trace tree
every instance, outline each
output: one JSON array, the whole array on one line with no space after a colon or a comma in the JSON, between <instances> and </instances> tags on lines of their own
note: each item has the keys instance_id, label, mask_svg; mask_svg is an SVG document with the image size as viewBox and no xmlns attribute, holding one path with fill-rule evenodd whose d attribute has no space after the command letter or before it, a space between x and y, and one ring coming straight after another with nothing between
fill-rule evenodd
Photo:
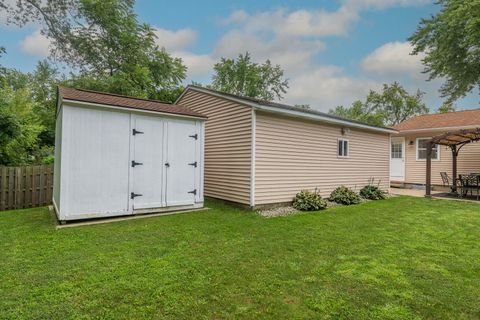
<instances>
[{"instance_id":1,"label":"tree","mask_svg":"<svg viewBox=\"0 0 480 320\"><path fill-rule=\"evenodd\" d=\"M3 67L0 63L0 78L4 76L3 75L5 71L5 67ZM0 46L0 59L4 53L5 54L6 51L5 48Z\"/></svg>"},{"instance_id":2,"label":"tree","mask_svg":"<svg viewBox=\"0 0 480 320\"><path fill-rule=\"evenodd\" d=\"M134 0L110 0L106 1L86 0L17 0L14 4L6 0L0 0L0 6L7 10L9 17L8 22L22 26L31 21L41 22L42 32L53 41L51 56L54 60L63 61L80 72L71 80L77 84L82 84L87 88L146 98L158 98L162 91L176 89L186 76L186 69L181 59L170 56L165 50L158 47L155 42L156 38L154 31L148 24L139 23L133 10Z\"/></svg>"},{"instance_id":3,"label":"tree","mask_svg":"<svg viewBox=\"0 0 480 320\"><path fill-rule=\"evenodd\" d=\"M43 126L44 130L39 137L41 145L54 145L55 137L56 106L57 99L56 95L57 85L62 81L60 80L58 70L51 65L47 60L45 60L38 62L35 71L30 76L30 84L32 99L36 102L34 110Z\"/></svg>"},{"instance_id":4,"label":"tree","mask_svg":"<svg viewBox=\"0 0 480 320\"><path fill-rule=\"evenodd\" d=\"M273 66L268 59L262 64L252 63L250 54L247 52L244 54L240 54L237 59L238 60L222 58L220 62L214 65L214 70L213 81L211 87L217 90L229 93L242 95L255 98L266 100L282 99L288 87L288 81L282 77L284 73L279 65Z\"/></svg>"},{"instance_id":5,"label":"tree","mask_svg":"<svg viewBox=\"0 0 480 320\"><path fill-rule=\"evenodd\" d=\"M347 108L343 106L338 106L334 109L329 111L329 114L338 116L344 118L359 121L373 125L380 126L384 126L384 118L383 114L378 112L374 112L368 109L368 105L363 103L363 102L358 100L353 103L351 107Z\"/></svg>"},{"instance_id":6,"label":"tree","mask_svg":"<svg viewBox=\"0 0 480 320\"><path fill-rule=\"evenodd\" d=\"M446 102L441 106L439 107L438 112L439 113L455 112L456 111L456 107L450 102Z\"/></svg>"},{"instance_id":7,"label":"tree","mask_svg":"<svg viewBox=\"0 0 480 320\"><path fill-rule=\"evenodd\" d=\"M386 125L395 125L413 116L428 113L429 110L422 100L424 93L418 90L415 94L410 94L397 82L390 85L384 83L382 93L378 93L372 90L367 97L366 102L368 109L383 115L383 123Z\"/></svg>"},{"instance_id":8,"label":"tree","mask_svg":"<svg viewBox=\"0 0 480 320\"><path fill-rule=\"evenodd\" d=\"M0 9L6 12L6 23L16 25L22 27L30 23L40 24L42 27L41 32L53 41L54 45L51 47L52 55L58 52L69 50L68 38L72 34L75 27L75 20L80 21L78 11L78 0L17 0L13 1L9 0L0 0Z\"/></svg>"},{"instance_id":9,"label":"tree","mask_svg":"<svg viewBox=\"0 0 480 320\"><path fill-rule=\"evenodd\" d=\"M447 102L452 102L466 95L475 88L479 88L480 80L480 0L438 0L437 4L442 6L441 11L429 19L422 19L416 31L409 39L413 47L413 54L426 53L423 61L425 68L425 72L429 74L430 79L443 78L447 79L440 90L442 96L447 98Z\"/></svg>"},{"instance_id":10,"label":"tree","mask_svg":"<svg viewBox=\"0 0 480 320\"><path fill-rule=\"evenodd\" d=\"M429 109L425 105L422 100L424 93L418 91L414 94L409 94L399 83L395 82L390 85L384 83L382 92L380 93L371 90L366 98L365 102L359 101L354 102L350 108L339 106L334 109L329 111L330 114L346 118L360 121L379 126L391 126L399 123L411 117L416 115L428 113Z\"/></svg>"},{"instance_id":11,"label":"tree","mask_svg":"<svg viewBox=\"0 0 480 320\"><path fill-rule=\"evenodd\" d=\"M0 165L21 165L31 163L38 159L32 158L32 153L39 148L38 141L38 135L42 132L43 127L34 111L36 102L32 102L31 95L27 87L15 90L4 83L0 90L0 125L2 132L0 135Z\"/></svg>"}]
</instances>

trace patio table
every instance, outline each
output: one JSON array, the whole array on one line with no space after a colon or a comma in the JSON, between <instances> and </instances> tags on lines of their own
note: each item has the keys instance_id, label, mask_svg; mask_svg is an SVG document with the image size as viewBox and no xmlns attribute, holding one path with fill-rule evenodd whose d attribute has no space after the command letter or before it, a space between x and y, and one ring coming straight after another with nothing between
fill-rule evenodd
<instances>
[{"instance_id":1,"label":"patio table","mask_svg":"<svg viewBox=\"0 0 480 320\"><path fill-rule=\"evenodd\" d=\"M473 197L473 191L476 191L476 196L478 201L480 197L480 174L476 173L472 173L474 174L463 175L459 175L459 179L461 191L459 195L461 197L465 197L468 195L468 191L471 191L470 192Z\"/></svg>"}]
</instances>

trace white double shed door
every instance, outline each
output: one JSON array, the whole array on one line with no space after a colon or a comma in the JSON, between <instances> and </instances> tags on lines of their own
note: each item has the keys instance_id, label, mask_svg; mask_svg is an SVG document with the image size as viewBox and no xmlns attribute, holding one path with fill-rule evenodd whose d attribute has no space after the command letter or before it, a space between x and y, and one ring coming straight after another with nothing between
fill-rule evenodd
<instances>
[{"instance_id":1,"label":"white double shed door","mask_svg":"<svg viewBox=\"0 0 480 320\"><path fill-rule=\"evenodd\" d=\"M141 212L152 212L174 210L179 206L200 206L203 202L203 120L184 118L100 109L63 105L57 120L57 135L61 133L56 144L57 159L55 173L54 201L60 220L68 220L125 215Z\"/></svg>"},{"instance_id":2,"label":"white double shed door","mask_svg":"<svg viewBox=\"0 0 480 320\"><path fill-rule=\"evenodd\" d=\"M135 115L132 119L132 142L131 179L130 198L132 202L133 209L140 209L170 206L190 205L194 203L198 191L195 187L195 177L199 163L196 156L198 135L195 122L178 120L167 120L159 118Z\"/></svg>"}]
</instances>

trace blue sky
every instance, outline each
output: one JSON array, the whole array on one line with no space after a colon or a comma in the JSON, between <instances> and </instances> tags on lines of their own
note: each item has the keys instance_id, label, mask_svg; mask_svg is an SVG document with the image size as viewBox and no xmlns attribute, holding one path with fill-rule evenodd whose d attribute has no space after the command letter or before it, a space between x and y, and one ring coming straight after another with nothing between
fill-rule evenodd
<instances>
[{"instance_id":1,"label":"blue sky","mask_svg":"<svg viewBox=\"0 0 480 320\"><path fill-rule=\"evenodd\" d=\"M421 18L426 18L438 11L439 7L428 0L351 0L325 1L260 1L256 0L230 1L156 1L138 0L135 7L141 21L148 22L157 29L158 43L174 55L182 57L189 69L187 83L194 81L208 83L211 76L212 65L222 57L233 57L248 50L256 61L261 62L267 59L283 67L291 87L282 102L294 104L308 103L314 108L325 111L337 105L350 105L355 99L363 99L370 89L378 90L383 83L390 83L396 80L412 92L417 89L426 92L425 100L432 111L438 108L442 102L438 92L442 80L430 82L425 81L427 77L422 72L421 57L408 55L412 48L406 40L415 30ZM7 48L7 55L2 58L2 64L25 71L32 71L37 61L48 54L49 41L40 34L36 25L30 25L21 29L3 24L5 16L0 13L1 44ZM478 108L478 94L473 94L456 103L459 109Z\"/></svg>"}]
</instances>

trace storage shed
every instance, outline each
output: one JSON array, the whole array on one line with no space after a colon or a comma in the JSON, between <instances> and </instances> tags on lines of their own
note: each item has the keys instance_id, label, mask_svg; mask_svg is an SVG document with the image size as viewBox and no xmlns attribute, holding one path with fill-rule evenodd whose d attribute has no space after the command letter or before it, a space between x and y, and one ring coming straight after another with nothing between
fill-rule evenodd
<instances>
[{"instance_id":1,"label":"storage shed","mask_svg":"<svg viewBox=\"0 0 480 320\"><path fill-rule=\"evenodd\" d=\"M61 87L58 90L58 104L56 128L53 202L58 219L62 221L113 216L130 215L139 213L160 212L203 207L203 152L205 116L186 107L147 100L92 91Z\"/></svg>"},{"instance_id":2,"label":"storage shed","mask_svg":"<svg viewBox=\"0 0 480 320\"><path fill-rule=\"evenodd\" d=\"M394 129L374 126L357 121L349 120L313 110L226 93L190 85L186 89L178 99L177 103L208 116L205 128L205 195L255 207L274 204L291 202L298 191L305 189L318 190L323 197L328 197L336 187L343 185L358 191L374 179L374 183L384 190L389 192L390 135L396 133Z\"/></svg>"}]
</instances>

